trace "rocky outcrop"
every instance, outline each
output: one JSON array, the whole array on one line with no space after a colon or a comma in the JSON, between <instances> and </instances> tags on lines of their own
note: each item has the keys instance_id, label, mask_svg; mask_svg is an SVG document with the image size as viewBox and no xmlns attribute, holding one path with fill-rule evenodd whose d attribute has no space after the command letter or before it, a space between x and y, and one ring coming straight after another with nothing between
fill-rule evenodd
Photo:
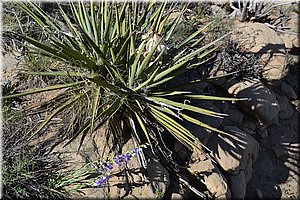
<instances>
[{"instance_id":1,"label":"rocky outcrop","mask_svg":"<svg viewBox=\"0 0 300 200\"><path fill-rule=\"evenodd\" d=\"M205 158L203 159L194 159L197 160L191 163L190 162L188 169L189 171L200 179L202 183L204 183L207 188L213 195L216 199L225 199L223 198L230 199L231 195L230 190L228 186L226 178L224 177L218 168L212 161L211 159Z\"/></svg>"},{"instance_id":2,"label":"rocky outcrop","mask_svg":"<svg viewBox=\"0 0 300 200\"><path fill-rule=\"evenodd\" d=\"M271 122L274 117L279 113L280 109L278 102L276 98L276 95L259 80L257 79L253 79L255 80L241 82L235 81L230 81L224 86L228 91L228 93L233 95L238 98L249 98L246 100L237 102L248 112L259 119L263 123L267 123Z\"/></svg>"},{"instance_id":3,"label":"rocky outcrop","mask_svg":"<svg viewBox=\"0 0 300 200\"><path fill-rule=\"evenodd\" d=\"M245 170L249 162L256 159L257 155L259 151L259 146L255 139L251 136L245 133L241 130L236 127L228 126L223 129L229 134L224 134L214 135L210 140L207 145L212 151L213 156L222 168L227 172L233 174L237 174L241 170Z\"/></svg>"},{"instance_id":4,"label":"rocky outcrop","mask_svg":"<svg viewBox=\"0 0 300 200\"><path fill-rule=\"evenodd\" d=\"M282 79L286 75L288 71L286 64L286 58L285 45L284 43L274 30L270 28L264 24L260 23L240 23L235 26L233 31L232 40L238 43L240 48L242 52L248 53L254 53L260 55L259 63L264 66L263 69L262 78L270 81Z\"/></svg>"}]
</instances>

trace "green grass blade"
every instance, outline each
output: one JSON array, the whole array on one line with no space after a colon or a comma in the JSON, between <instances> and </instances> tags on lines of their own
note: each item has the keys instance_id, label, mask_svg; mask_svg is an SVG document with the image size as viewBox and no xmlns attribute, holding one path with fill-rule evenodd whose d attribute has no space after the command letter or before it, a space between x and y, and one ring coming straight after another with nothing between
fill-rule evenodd
<instances>
[{"instance_id":1,"label":"green grass blade","mask_svg":"<svg viewBox=\"0 0 300 200\"><path fill-rule=\"evenodd\" d=\"M160 85L173 79L174 77L175 79L175 76L172 76L168 77L159 81L156 82L148 86L148 88L152 88Z\"/></svg>"},{"instance_id":2,"label":"green grass blade","mask_svg":"<svg viewBox=\"0 0 300 200\"><path fill-rule=\"evenodd\" d=\"M21 9L24 11L33 19L43 28L48 29L47 25L31 10L28 6L23 3L25 2L18 2L20 3L16 3L21 7Z\"/></svg>"},{"instance_id":3,"label":"green grass blade","mask_svg":"<svg viewBox=\"0 0 300 200\"><path fill-rule=\"evenodd\" d=\"M120 37L121 36L120 31L121 27L120 29L120 23L119 12L118 7L115 3L115 14L116 12L115 17L115 21L116 23L115 24L117 33L117 37Z\"/></svg>"},{"instance_id":4,"label":"green grass blade","mask_svg":"<svg viewBox=\"0 0 300 200\"><path fill-rule=\"evenodd\" d=\"M79 130L74 134L72 136L69 140L63 147L67 146L69 144L73 141L80 135L88 131L88 130L90 126L90 120L91 122L90 118L85 124L81 126Z\"/></svg>"},{"instance_id":5,"label":"green grass blade","mask_svg":"<svg viewBox=\"0 0 300 200\"><path fill-rule=\"evenodd\" d=\"M211 22L209 23L197 31L192 34L181 43L177 46L175 47L178 49L187 44L188 43L198 35L205 29L213 23Z\"/></svg>"},{"instance_id":6,"label":"green grass blade","mask_svg":"<svg viewBox=\"0 0 300 200\"><path fill-rule=\"evenodd\" d=\"M117 64L117 62L121 60L121 56L124 56L125 55L124 51L125 53L125 49L126 51L128 47L128 43L132 40L131 39L133 36L134 32L132 33L127 37L118 53L115 60L116 62L113 64Z\"/></svg>"},{"instance_id":7,"label":"green grass blade","mask_svg":"<svg viewBox=\"0 0 300 200\"><path fill-rule=\"evenodd\" d=\"M156 56L155 60L151 62L150 66L145 69L145 73L148 77L148 74L153 73L153 70L155 70L155 68L160 68L160 65L157 63L160 61L162 61L162 57L164 53L164 51L162 51L159 53L160 54Z\"/></svg>"},{"instance_id":8,"label":"green grass blade","mask_svg":"<svg viewBox=\"0 0 300 200\"><path fill-rule=\"evenodd\" d=\"M160 92L148 93L149 95L154 96L159 96L157 97L162 96L170 96L179 95L188 94L192 92L186 91L163 91L165 92Z\"/></svg>"},{"instance_id":9,"label":"green grass blade","mask_svg":"<svg viewBox=\"0 0 300 200\"><path fill-rule=\"evenodd\" d=\"M222 116L228 116L225 114L219 113L205 109L190 105L173 101L164 98L158 97L151 97L151 96L147 99L151 100L151 99L159 105L165 104L168 105L174 106L180 109L190 110L190 111L209 116L220 118L222 118ZM161 103L163 104L160 104Z\"/></svg>"},{"instance_id":10,"label":"green grass blade","mask_svg":"<svg viewBox=\"0 0 300 200\"><path fill-rule=\"evenodd\" d=\"M144 87L153 81L153 80L159 69L159 66L148 79L135 88L134 87L133 91L137 91Z\"/></svg>"},{"instance_id":11,"label":"green grass blade","mask_svg":"<svg viewBox=\"0 0 300 200\"><path fill-rule=\"evenodd\" d=\"M69 30L71 30L75 37L79 37L80 35L76 28L75 27L71 22L71 20L60 5L58 3L61 15L67 24L67 25L69 28Z\"/></svg>"},{"instance_id":12,"label":"green grass blade","mask_svg":"<svg viewBox=\"0 0 300 200\"><path fill-rule=\"evenodd\" d=\"M71 62L78 61L85 64L85 67L91 67L93 70L96 65L96 62L93 60L89 58L80 52L79 52L64 44L57 41L53 41L55 45L56 45L61 48L63 53L67 55Z\"/></svg>"},{"instance_id":13,"label":"green grass blade","mask_svg":"<svg viewBox=\"0 0 300 200\"><path fill-rule=\"evenodd\" d=\"M157 81L161 79L167 75L168 75L172 72L178 69L179 69L187 63L188 63L188 61L196 55L208 48L212 45L216 43L216 41L213 42L191 53L184 57L186 59L181 59L176 62L178 64L176 64L169 68L161 72L155 77L154 81ZM219 47L215 47L211 49L202 54L198 57L199 59L204 57L217 49ZM199 65L194 65L197 66Z\"/></svg>"},{"instance_id":14,"label":"green grass blade","mask_svg":"<svg viewBox=\"0 0 300 200\"><path fill-rule=\"evenodd\" d=\"M161 24L162 19L165 9L166 6L168 1L166 0L165 0L162 7L161 7L158 18L155 18L158 20L155 20L154 25L155 23L155 28L154 30L158 33L160 34L159 29L159 27Z\"/></svg>"},{"instance_id":15,"label":"green grass blade","mask_svg":"<svg viewBox=\"0 0 300 200\"><path fill-rule=\"evenodd\" d=\"M150 19L147 19L147 13L148 15L150 8L155 4L150 4L146 12L143 12L143 14L140 19L139 23L141 28L141 32L143 32L148 26L155 18L159 13L163 5L162 3L157 10L148 18ZM153 25L155 25L154 22ZM154 28L156 27L151 27Z\"/></svg>"},{"instance_id":16,"label":"green grass blade","mask_svg":"<svg viewBox=\"0 0 300 200\"><path fill-rule=\"evenodd\" d=\"M162 119L167 122L171 125L176 129L182 133L182 136L187 137L189 137L189 139L193 139L194 141L195 137L196 136L194 136L185 128L173 119L162 112L159 112L161 111L155 109L154 107L150 107L151 111L152 111L157 115L161 116Z\"/></svg>"},{"instance_id":17,"label":"green grass blade","mask_svg":"<svg viewBox=\"0 0 300 200\"><path fill-rule=\"evenodd\" d=\"M72 0L69 0L69 2L72 14L75 18L75 20L77 23L77 24L83 28L84 28L80 17L79 12L74 4Z\"/></svg>"},{"instance_id":18,"label":"green grass blade","mask_svg":"<svg viewBox=\"0 0 300 200\"><path fill-rule=\"evenodd\" d=\"M3 95L2 99L6 99L18 97L29 95L37 93L49 91L54 90L70 87L72 87L85 83L85 81L79 81L81 82L77 82L66 84L56 85L43 88L38 89L25 92L19 93L20 94L15 94L4 96Z\"/></svg>"},{"instance_id":19,"label":"green grass blade","mask_svg":"<svg viewBox=\"0 0 300 200\"><path fill-rule=\"evenodd\" d=\"M149 61L150 63L152 57L158 46L162 40L162 38L158 40L155 45L147 55L140 66L137 69L136 75L136 79L138 79L141 74L146 67L147 65L148 67Z\"/></svg>"},{"instance_id":20,"label":"green grass blade","mask_svg":"<svg viewBox=\"0 0 300 200\"><path fill-rule=\"evenodd\" d=\"M235 98L219 97L215 96L203 95L193 94L189 94L191 95L184 95L182 96L187 97L193 99L206 100L227 101L237 101L246 100L249 98Z\"/></svg>"},{"instance_id":21,"label":"green grass blade","mask_svg":"<svg viewBox=\"0 0 300 200\"><path fill-rule=\"evenodd\" d=\"M84 3L82 2L80 3L82 8L83 14L83 22L86 26L87 28L87 32L90 37L93 38L94 42L95 41L95 37L94 37L91 25L90 19L88 14L87 13L86 9L87 9ZM92 9L91 7L90 9Z\"/></svg>"},{"instance_id":22,"label":"green grass blade","mask_svg":"<svg viewBox=\"0 0 300 200\"><path fill-rule=\"evenodd\" d=\"M81 8L83 7L82 5L82 3L83 5L82 0L79 0L78 5L77 3L78 7L78 10L77 8L78 12L79 18L80 23L79 24L83 29L84 31L88 32L87 24L85 22L83 10L85 8Z\"/></svg>"},{"instance_id":23,"label":"green grass blade","mask_svg":"<svg viewBox=\"0 0 300 200\"><path fill-rule=\"evenodd\" d=\"M195 47L197 45L202 41L204 40L202 39L204 39L206 35L204 35L201 37L191 45L191 47Z\"/></svg>"},{"instance_id":24,"label":"green grass blade","mask_svg":"<svg viewBox=\"0 0 300 200\"><path fill-rule=\"evenodd\" d=\"M187 115L183 114L179 115L181 116L186 120L197 125L210 130L213 131L223 134L227 134L226 133L211 126L209 126L209 125L202 122Z\"/></svg>"},{"instance_id":25,"label":"green grass blade","mask_svg":"<svg viewBox=\"0 0 300 200\"><path fill-rule=\"evenodd\" d=\"M51 76L60 76L77 77L84 77L88 75L85 74L76 72L68 71L51 71L47 72L22 72L22 74L36 75Z\"/></svg>"},{"instance_id":26,"label":"green grass blade","mask_svg":"<svg viewBox=\"0 0 300 200\"><path fill-rule=\"evenodd\" d=\"M96 21L97 21L96 17L95 8L96 8L94 4L94 1L92 0L90 0L90 5L91 9L90 7L91 17L91 23L94 36L94 40L97 46L99 45L99 39L98 26L95 24L97 24Z\"/></svg>"},{"instance_id":27,"label":"green grass blade","mask_svg":"<svg viewBox=\"0 0 300 200\"><path fill-rule=\"evenodd\" d=\"M93 94L94 94L93 102L92 107L91 122L90 129L90 133L91 135L94 130L94 122L97 114L97 110L99 101L100 93L100 87L99 87L95 89Z\"/></svg>"},{"instance_id":28,"label":"green grass blade","mask_svg":"<svg viewBox=\"0 0 300 200\"><path fill-rule=\"evenodd\" d=\"M173 91L176 90L184 88L195 85L200 83L209 81L214 80L221 78L227 77L234 74L235 73L230 73L228 74L222 75L208 78L195 80L191 81L187 82L189 83L184 84L169 88L169 89Z\"/></svg>"},{"instance_id":29,"label":"green grass blade","mask_svg":"<svg viewBox=\"0 0 300 200\"><path fill-rule=\"evenodd\" d=\"M118 98L106 109L100 114L99 114L97 118L101 118L101 122L99 123L95 129L96 130L100 127L116 113L122 106L125 98L124 97L122 98Z\"/></svg>"},{"instance_id":30,"label":"green grass blade","mask_svg":"<svg viewBox=\"0 0 300 200\"><path fill-rule=\"evenodd\" d=\"M174 121L171 122L162 117L166 115L164 115L157 114L162 112L154 113L156 112L152 112L152 114L159 123L164 127L179 141L187 147L190 148L195 146L194 140L195 142L195 137L188 131L183 133L179 130L185 129L183 127ZM187 135L190 135L192 138L187 137ZM182 128L177 128L180 127Z\"/></svg>"},{"instance_id":31,"label":"green grass blade","mask_svg":"<svg viewBox=\"0 0 300 200\"><path fill-rule=\"evenodd\" d=\"M206 45L202 47L195 51L194 51L178 60L177 63L183 62L184 61L190 59L198 54L203 51L214 45L218 42L225 38L226 37L230 34L232 33L228 33L221 37Z\"/></svg>"},{"instance_id":32,"label":"green grass blade","mask_svg":"<svg viewBox=\"0 0 300 200\"><path fill-rule=\"evenodd\" d=\"M137 66L140 60L142 54L143 54L146 43L146 41L143 41L139 47L139 50L135 58L134 62L130 68L130 74L128 82L129 82L129 87L131 88L133 83L135 74L136 74Z\"/></svg>"},{"instance_id":33,"label":"green grass blade","mask_svg":"<svg viewBox=\"0 0 300 200\"><path fill-rule=\"evenodd\" d=\"M180 113L177 114L170 109L166 107L159 106L153 105L150 106L152 107L163 112L168 114L172 116L177 118L178 119L182 121L183 119L180 117Z\"/></svg>"},{"instance_id":34,"label":"green grass blade","mask_svg":"<svg viewBox=\"0 0 300 200\"><path fill-rule=\"evenodd\" d=\"M134 112L138 122L140 125L146 137L149 144L151 144L150 138L148 133L146 129L146 127L144 123L140 117L137 112Z\"/></svg>"},{"instance_id":35,"label":"green grass blade","mask_svg":"<svg viewBox=\"0 0 300 200\"><path fill-rule=\"evenodd\" d=\"M184 13L186 9L186 5L185 5L178 16L176 17L170 27L171 28L167 27L166 30L165 42L166 41L168 41L173 33L180 20Z\"/></svg>"},{"instance_id":36,"label":"green grass blade","mask_svg":"<svg viewBox=\"0 0 300 200\"><path fill-rule=\"evenodd\" d=\"M97 54L98 58L100 58L106 66L110 66L111 65L109 61L106 58L106 57L103 52L102 52L100 47L91 39L89 35L82 30L83 36L83 37L87 42L87 43L91 45L91 47Z\"/></svg>"},{"instance_id":37,"label":"green grass blade","mask_svg":"<svg viewBox=\"0 0 300 200\"><path fill-rule=\"evenodd\" d=\"M95 83L99 86L101 86L114 92L117 94L121 94L122 92L119 90L113 85L104 80L100 79L100 77L95 77L93 78L89 78L89 80Z\"/></svg>"},{"instance_id":38,"label":"green grass blade","mask_svg":"<svg viewBox=\"0 0 300 200\"><path fill-rule=\"evenodd\" d=\"M182 62L172 66L173 67L171 67L167 69L166 69L158 74L154 79L154 81L157 81L161 79L167 75L168 75L172 72L180 68L186 64L189 60L186 60Z\"/></svg>"},{"instance_id":39,"label":"green grass blade","mask_svg":"<svg viewBox=\"0 0 300 200\"><path fill-rule=\"evenodd\" d=\"M48 16L43 10L38 7L33 3L30 0L29 3L33 8L36 11L45 19L47 24L49 24L50 27L54 29L59 32L60 31L60 27L59 29L52 21L54 21L49 18L51 17L48 17Z\"/></svg>"},{"instance_id":40,"label":"green grass blade","mask_svg":"<svg viewBox=\"0 0 300 200\"><path fill-rule=\"evenodd\" d=\"M72 105L74 103L78 101L84 94L79 94L81 95L78 95L72 99L69 100L61 106L52 112L44 121L35 131L36 132L34 132L32 137L33 137L42 130L49 121L56 115L60 112L61 112Z\"/></svg>"},{"instance_id":41,"label":"green grass blade","mask_svg":"<svg viewBox=\"0 0 300 200\"><path fill-rule=\"evenodd\" d=\"M52 48L28 36L17 35L20 37L31 44L40 49L44 50L46 52L59 58L67 60L68 58L65 54L61 53L62 52L54 48Z\"/></svg>"}]
</instances>

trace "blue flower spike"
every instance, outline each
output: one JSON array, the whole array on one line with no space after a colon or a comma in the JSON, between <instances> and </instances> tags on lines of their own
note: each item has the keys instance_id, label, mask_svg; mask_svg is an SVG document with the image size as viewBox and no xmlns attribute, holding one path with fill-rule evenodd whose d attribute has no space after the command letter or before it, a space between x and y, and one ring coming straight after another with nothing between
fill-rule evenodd
<instances>
[{"instance_id":1,"label":"blue flower spike","mask_svg":"<svg viewBox=\"0 0 300 200\"><path fill-rule=\"evenodd\" d=\"M117 155L114 159L115 164L119 167L123 165L122 164L123 160L122 155Z\"/></svg>"},{"instance_id":2,"label":"blue flower spike","mask_svg":"<svg viewBox=\"0 0 300 200\"><path fill-rule=\"evenodd\" d=\"M110 173L112 171L113 167L113 163L104 163L100 162L100 164L101 164L103 169L106 173Z\"/></svg>"},{"instance_id":3,"label":"blue flower spike","mask_svg":"<svg viewBox=\"0 0 300 200\"><path fill-rule=\"evenodd\" d=\"M142 148L133 148L135 149L131 150L133 156L136 156L134 155L140 154L138 153L142 151Z\"/></svg>"},{"instance_id":4,"label":"blue flower spike","mask_svg":"<svg viewBox=\"0 0 300 200\"><path fill-rule=\"evenodd\" d=\"M130 161L132 157L137 155L144 149L142 148L146 148L145 145L132 149L131 151L127 152L122 155L116 155L113 160L114 161L104 162L100 162L96 164L94 163L92 164L93 168L95 168L97 172L101 174L101 177L96 180L93 184L94 186L99 188L109 180L109 176L113 169L114 165L116 165L119 167L121 167L125 162L125 164L129 161Z\"/></svg>"},{"instance_id":5,"label":"blue flower spike","mask_svg":"<svg viewBox=\"0 0 300 200\"><path fill-rule=\"evenodd\" d=\"M127 153L126 152L123 156L123 160L126 162L128 162L131 158L131 154Z\"/></svg>"},{"instance_id":6,"label":"blue flower spike","mask_svg":"<svg viewBox=\"0 0 300 200\"><path fill-rule=\"evenodd\" d=\"M107 176L103 176L99 178L94 182L94 186L99 188L110 178Z\"/></svg>"}]
</instances>

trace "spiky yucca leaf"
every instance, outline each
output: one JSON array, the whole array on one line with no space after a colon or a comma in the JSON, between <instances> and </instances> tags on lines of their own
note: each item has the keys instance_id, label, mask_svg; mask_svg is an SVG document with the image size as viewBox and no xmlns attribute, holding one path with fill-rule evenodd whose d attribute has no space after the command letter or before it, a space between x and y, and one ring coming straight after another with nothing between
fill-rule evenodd
<instances>
[{"instance_id":1,"label":"spiky yucca leaf","mask_svg":"<svg viewBox=\"0 0 300 200\"><path fill-rule=\"evenodd\" d=\"M74 77L76 81L62 86L56 86L8 96L3 98L27 95L32 93L67 87L71 87L84 82L84 88L81 94L75 93L48 117L37 130L41 130L54 116L64 109L80 106L75 100L90 102L91 106L80 107L88 117L78 130L73 135L71 140L81 135L81 145L87 133L93 132L107 121L111 131L116 138L120 137L121 128L118 124L122 121L136 120L132 123L140 127L131 127L135 130L140 129L138 141L144 140L151 143L155 136L151 133L151 122L157 122L177 139L189 148L195 148L199 141L193 134L181 125L180 121L185 120L216 132L223 132L178 111L187 110L214 117L221 117L225 115L181 102L171 99L180 95L187 99L222 100L234 100L230 98L206 96L199 94L188 94L178 91L166 91L164 84L193 67L197 67L204 63L202 59L216 49L216 45L223 37L204 46L199 45L204 37L202 32L208 25L200 28L188 37L182 39L181 43L168 48L163 43L171 39L186 9L184 5L177 18L169 19L170 13L172 13L172 5L167 2L159 4L152 2L140 13L139 2L135 1L119 3L110 3L103 1L86 3L70 1L69 6L72 14L68 14L59 4L61 19L65 26L65 30L58 29L57 21L32 2L25 3L21 2L19 4L43 29L49 37L50 44L39 41L28 36L22 36L26 41L42 51L43 55L55 58L75 67L76 71L67 70L63 72L30 72L34 74L49 76L67 75Z\"/></svg>"}]
</instances>

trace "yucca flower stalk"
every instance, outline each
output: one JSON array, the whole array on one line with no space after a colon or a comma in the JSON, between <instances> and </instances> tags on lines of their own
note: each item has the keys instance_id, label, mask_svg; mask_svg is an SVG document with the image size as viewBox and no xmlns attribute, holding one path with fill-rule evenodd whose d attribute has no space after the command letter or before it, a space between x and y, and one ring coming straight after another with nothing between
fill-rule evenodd
<instances>
[{"instance_id":1,"label":"yucca flower stalk","mask_svg":"<svg viewBox=\"0 0 300 200\"><path fill-rule=\"evenodd\" d=\"M70 77L70 82L24 92L2 97L9 98L23 96L46 91L63 89L59 95L50 100L57 101L61 104L53 111L35 131L33 135L39 133L53 117L69 109L79 110L85 117L84 121L71 137L70 141L80 136L82 143L87 134L91 134L105 123L108 127L115 139L120 138L125 125L130 126L132 135L140 144L146 142L151 145L153 141L157 141L157 136L153 128L153 124L158 124L183 144L192 149L196 147L200 142L191 132L181 125L180 121L187 121L201 126L214 132L223 133L219 130L185 114L186 110L213 117L223 117L223 114L194 106L183 101L189 99L216 100L237 100L232 98L225 98L196 94L165 87L168 82L192 68L199 67L205 62L205 58L218 48L216 44L227 35L203 46L200 45L204 37L203 31L208 25L202 27L178 44L167 47L165 44L170 41L186 9L184 5L177 17L169 19L170 14L174 8L173 4L149 2L144 9L140 9L140 3L136 1L118 3L101 1L97 2L92 1L88 3L80 2L69 2L70 14L58 4L60 15L60 23L35 4L29 1L25 3L19 3L23 10L39 24L48 40L41 41L25 35L19 35L33 47L34 52L56 59L70 66L61 71L53 71L53 70L29 72L33 75L56 76L65 76ZM61 23L65 25L65 31L57 24ZM194 81L190 85L195 84L200 81ZM182 101L177 101L180 96Z\"/></svg>"}]
</instances>

